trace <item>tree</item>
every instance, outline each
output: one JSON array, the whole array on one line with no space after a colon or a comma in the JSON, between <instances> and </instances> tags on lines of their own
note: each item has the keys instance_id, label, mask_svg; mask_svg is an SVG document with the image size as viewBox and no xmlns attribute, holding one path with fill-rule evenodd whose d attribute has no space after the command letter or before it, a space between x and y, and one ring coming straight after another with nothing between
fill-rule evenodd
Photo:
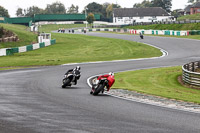
<instances>
[{"instance_id":1,"label":"tree","mask_svg":"<svg viewBox=\"0 0 200 133\"><path fill-rule=\"evenodd\" d=\"M172 1L173 0L154 0L150 1L152 2L152 7L161 7L169 13L171 11Z\"/></svg>"},{"instance_id":2,"label":"tree","mask_svg":"<svg viewBox=\"0 0 200 133\"><path fill-rule=\"evenodd\" d=\"M92 24L95 20L94 14L93 13L89 13L86 19L89 24Z\"/></svg>"},{"instance_id":3,"label":"tree","mask_svg":"<svg viewBox=\"0 0 200 133\"><path fill-rule=\"evenodd\" d=\"M117 4L113 4L113 3L109 5L106 10L107 16L107 18L112 18L113 16L113 9L116 8L121 8L121 6Z\"/></svg>"},{"instance_id":4,"label":"tree","mask_svg":"<svg viewBox=\"0 0 200 133\"><path fill-rule=\"evenodd\" d=\"M32 7L27 8L26 12L23 14L27 17L34 17L34 14L43 14L44 10L36 6L32 6Z\"/></svg>"},{"instance_id":5,"label":"tree","mask_svg":"<svg viewBox=\"0 0 200 133\"><path fill-rule=\"evenodd\" d=\"M107 7L106 11L107 15L107 19L108 18L112 17L113 8L113 4L111 4Z\"/></svg>"},{"instance_id":6,"label":"tree","mask_svg":"<svg viewBox=\"0 0 200 133\"><path fill-rule=\"evenodd\" d=\"M176 19L181 16L183 16L178 12L182 10L183 9L176 9L171 12L172 17L173 15L175 19L176 17Z\"/></svg>"},{"instance_id":7,"label":"tree","mask_svg":"<svg viewBox=\"0 0 200 133\"><path fill-rule=\"evenodd\" d=\"M188 0L188 3L193 3L200 2L200 0Z\"/></svg>"},{"instance_id":8,"label":"tree","mask_svg":"<svg viewBox=\"0 0 200 133\"><path fill-rule=\"evenodd\" d=\"M4 7L0 6L0 16L5 17L10 17L8 13L8 9L7 11Z\"/></svg>"},{"instance_id":9,"label":"tree","mask_svg":"<svg viewBox=\"0 0 200 133\"><path fill-rule=\"evenodd\" d=\"M60 2L54 2L56 3L48 4L45 10L45 13L50 14L66 14L66 9L64 5L65 4L63 4Z\"/></svg>"},{"instance_id":10,"label":"tree","mask_svg":"<svg viewBox=\"0 0 200 133\"><path fill-rule=\"evenodd\" d=\"M133 5L133 7L138 8L151 7L152 7L152 3L148 0L145 0L141 3L137 3Z\"/></svg>"},{"instance_id":11,"label":"tree","mask_svg":"<svg viewBox=\"0 0 200 133\"><path fill-rule=\"evenodd\" d=\"M72 4L70 8L69 6L67 13L69 13L73 14L78 13L78 11L79 7L77 5L76 7Z\"/></svg>"},{"instance_id":12,"label":"tree","mask_svg":"<svg viewBox=\"0 0 200 133\"><path fill-rule=\"evenodd\" d=\"M16 16L20 16L18 17L24 16L23 11L23 9L22 8L18 8L16 12Z\"/></svg>"},{"instance_id":13,"label":"tree","mask_svg":"<svg viewBox=\"0 0 200 133\"><path fill-rule=\"evenodd\" d=\"M106 11L107 7L111 4L107 2L105 3L103 3L102 8L103 6L102 11L102 17L105 18L107 17L107 12Z\"/></svg>"},{"instance_id":14,"label":"tree","mask_svg":"<svg viewBox=\"0 0 200 133\"><path fill-rule=\"evenodd\" d=\"M113 6L113 8L121 8L121 6L117 4L112 4Z\"/></svg>"},{"instance_id":15,"label":"tree","mask_svg":"<svg viewBox=\"0 0 200 133\"><path fill-rule=\"evenodd\" d=\"M102 15L103 6L95 2L91 3L90 3L85 7L87 8L86 11L94 14L97 13Z\"/></svg>"}]
</instances>

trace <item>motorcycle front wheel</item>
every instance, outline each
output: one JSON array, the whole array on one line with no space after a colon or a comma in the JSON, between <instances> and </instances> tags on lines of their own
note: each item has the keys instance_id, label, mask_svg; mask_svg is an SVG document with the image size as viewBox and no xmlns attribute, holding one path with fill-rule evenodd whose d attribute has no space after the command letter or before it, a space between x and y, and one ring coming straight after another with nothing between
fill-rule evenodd
<instances>
[{"instance_id":1,"label":"motorcycle front wheel","mask_svg":"<svg viewBox=\"0 0 200 133\"><path fill-rule=\"evenodd\" d=\"M98 95L104 88L105 87L101 84L100 83L93 93L93 95Z\"/></svg>"},{"instance_id":2,"label":"motorcycle front wheel","mask_svg":"<svg viewBox=\"0 0 200 133\"><path fill-rule=\"evenodd\" d=\"M63 79L63 83L62 88L64 88L70 83L70 79L66 78L68 79Z\"/></svg>"}]
</instances>

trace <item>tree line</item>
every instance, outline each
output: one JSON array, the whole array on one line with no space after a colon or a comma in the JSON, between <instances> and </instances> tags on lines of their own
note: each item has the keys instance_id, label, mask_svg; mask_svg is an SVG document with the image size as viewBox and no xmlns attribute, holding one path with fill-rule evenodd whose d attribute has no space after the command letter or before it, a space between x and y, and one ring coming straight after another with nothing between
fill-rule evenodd
<instances>
[{"instance_id":1,"label":"tree line","mask_svg":"<svg viewBox=\"0 0 200 133\"><path fill-rule=\"evenodd\" d=\"M55 2L51 4L48 4L45 9L42 9L36 6L32 6L27 8L27 9L18 8L16 12L16 16L21 17L32 17L36 14L78 14L79 12L79 6L76 6L72 4L69 8L66 8L64 4L60 2ZM112 17L112 14L113 8L120 8L121 6L117 4L107 3L107 2L103 4L102 5L95 2L91 2L93 3L89 3L81 13L85 13L85 9L87 13L99 14L104 18L108 18Z\"/></svg>"},{"instance_id":2,"label":"tree line","mask_svg":"<svg viewBox=\"0 0 200 133\"><path fill-rule=\"evenodd\" d=\"M60 2L55 2L51 4L47 4L46 8L44 9L40 8L36 6L32 6L25 9L23 9L19 7L16 12L16 16L21 17L32 17L36 14L67 14L67 13L71 14L75 14L79 13L79 12L79 6L76 5L76 6L72 4L69 8L66 8L64 4ZM84 10L80 12L81 13L85 13L85 9L87 13L100 14L101 16L101 18L112 18L112 13L114 8L121 8L121 6L120 5L106 2L102 4L96 3L97 2L92 2L87 5ZM161 7L167 11L169 13L171 12L172 2L172 0L144 0L140 3L137 3L132 6L136 8L145 7ZM3 7L0 4L0 18L1 16L6 17L10 17L7 10ZM188 0L188 3L191 3L200 2L200 0Z\"/></svg>"}]
</instances>

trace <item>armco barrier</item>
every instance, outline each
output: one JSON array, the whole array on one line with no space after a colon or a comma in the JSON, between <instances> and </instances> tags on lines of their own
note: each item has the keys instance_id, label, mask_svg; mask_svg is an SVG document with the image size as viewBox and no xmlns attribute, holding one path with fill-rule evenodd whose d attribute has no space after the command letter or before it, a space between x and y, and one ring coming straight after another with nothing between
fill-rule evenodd
<instances>
[{"instance_id":1,"label":"armco barrier","mask_svg":"<svg viewBox=\"0 0 200 133\"><path fill-rule=\"evenodd\" d=\"M200 30L193 30L188 33L191 35L200 35Z\"/></svg>"},{"instance_id":2,"label":"armco barrier","mask_svg":"<svg viewBox=\"0 0 200 133\"><path fill-rule=\"evenodd\" d=\"M55 44L56 43L56 39L55 39L41 43L33 44L25 46L12 48L8 48L0 49L0 56L14 55L12 54L17 53L18 53L30 51L41 48L51 45Z\"/></svg>"},{"instance_id":3,"label":"armco barrier","mask_svg":"<svg viewBox=\"0 0 200 133\"><path fill-rule=\"evenodd\" d=\"M186 83L190 85L199 86L200 86L200 72L196 72L196 70L200 69L200 61L195 61L197 62L193 62L183 65L182 68L183 73L182 76L182 80Z\"/></svg>"},{"instance_id":4,"label":"armco barrier","mask_svg":"<svg viewBox=\"0 0 200 133\"><path fill-rule=\"evenodd\" d=\"M145 30L141 29L137 30L133 29L129 29L129 33L132 34L137 34L135 33L139 34L141 31L142 34L153 35L166 35L181 36L185 36L189 35L189 31L180 31L166 30Z\"/></svg>"},{"instance_id":5,"label":"armco barrier","mask_svg":"<svg viewBox=\"0 0 200 133\"><path fill-rule=\"evenodd\" d=\"M155 35L166 35L181 36L188 36L190 34L200 34L200 31L182 31L166 30L151 30L137 29L139 30L133 29L121 29L111 28L107 28L103 29L105 28L95 29L96 28L92 29L86 29L87 32L94 31L107 31L120 32L124 32L132 34L139 34L141 32L142 34ZM84 32L84 30L82 29L78 29L79 32Z\"/></svg>"}]
</instances>

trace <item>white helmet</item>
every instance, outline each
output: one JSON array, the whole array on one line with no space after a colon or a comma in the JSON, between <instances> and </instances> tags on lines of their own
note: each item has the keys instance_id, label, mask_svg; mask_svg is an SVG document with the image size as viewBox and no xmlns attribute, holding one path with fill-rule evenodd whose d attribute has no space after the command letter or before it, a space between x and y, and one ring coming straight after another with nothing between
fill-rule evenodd
<instances>
[{"instance_id":1,"label":"white helmet","mask_svg":"<svg viewBox=\"0 0 200 133\"><path fill-rule=\"evenodd\" d=\"M111 72L108 74L114 76L114 74L115 73Z\"/></svg>"},{"instance_id":2,"label":"white helmet","mask_svg":"<svg viewBox=\"0 0 200 133\"><path fill-rule=\"evenodd\" d=\"M78 66L77 65L76 70L80 70L81 68L82 67Z\"/></svg>"}]
</instances>

